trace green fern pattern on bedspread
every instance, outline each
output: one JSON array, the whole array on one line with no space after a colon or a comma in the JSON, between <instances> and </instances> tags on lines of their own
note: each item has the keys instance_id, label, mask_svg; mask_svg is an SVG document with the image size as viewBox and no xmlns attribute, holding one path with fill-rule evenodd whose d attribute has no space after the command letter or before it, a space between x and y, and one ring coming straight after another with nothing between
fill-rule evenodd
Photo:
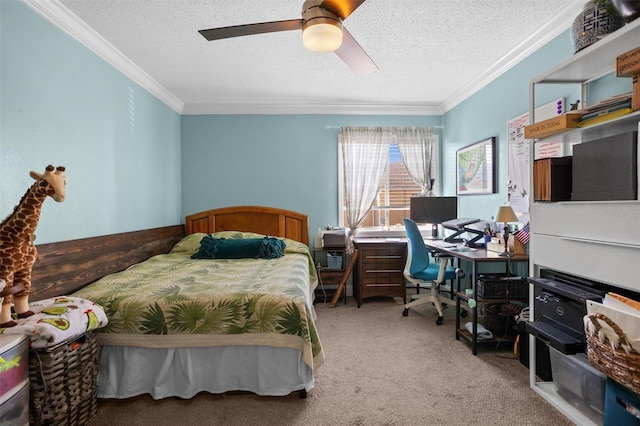
<instances>
[{"instance_id":1,"label":"green fern pattern on bedspread","mask_svg":"<svg viewBox=\"0 0 640 426\"><path fill-rule=\"evenodd\" d=\"M317 284L316 271L307 245L287 239L284 257L273 259L190 259L190 252L178 252L155 256L122 272L107 276L73 294L94 301L103 307L109 320L108 325L99 330L99 343L147 347L241 345L264 345L289 347L301 350L306 363L314 369L322 363L324 356L314 321L311 293Z\"/></svg>"}]
</instances>

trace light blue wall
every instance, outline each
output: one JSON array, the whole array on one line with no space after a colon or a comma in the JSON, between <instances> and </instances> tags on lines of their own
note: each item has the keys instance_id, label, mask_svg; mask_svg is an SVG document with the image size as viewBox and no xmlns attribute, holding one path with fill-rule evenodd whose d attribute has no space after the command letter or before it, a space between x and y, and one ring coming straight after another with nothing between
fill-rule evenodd
<instances>
[{"instance_id":1,"label":"light blue wall","mask_svg":"<svg viewBox=\"0 0 640 426\"><path fill-rule=\"evenodd\" d=\"M506 121L528 111L529 83L531 78L570 56L573 52L568 32L566 32L441 117L294 115L275 116L253 115L215 116L182 116L182 159L183 211L185 215L208 208L239 204L263 204L283 207L309 214L311 234L319 226L337 223L337 129L327 130L325 125L399 125L445 125L442 131L443 149L441 155L443 160L442 195L455 195L455 154L457 149L491 136L497 137L498 172L496 185L498 192L492 195L460 196L459 211L461 217L476 217L488 220L507 199L506 183L507 177ZM537 95L542 104L565 95L570 100L579 94L577 87L562 87L551 90L541 90Z\"/></svg>"},{"instance_id":2,"label":"light blue wall","mask_svg":"<svg viewBox=\"0 0 640 426\"><path fill-rule=\"evenodd\" d=\"M19 0L0 0L0 220L9 215L33 181L29 176L30 169L42 172L48 164L67 166L67 199L59 205L51 199L45 200L37 232L38 244L182 223L180 175L180 115L143 89L77 41L51 24Z\"/></svg>"},{"instance_id":3,"label":"light blue wall","mask_svg":"<svg viewBox=\"0 0 640 426\"><path fill-rule=\"evenodd\" d=\"M496 187L497 193L492 195L473 195L461 196L459 200L461 216L466 217L472 216L487 219L495 215L499 205L507 202L507 121L529 111L529 81L535 76L564 60L573 53L570 38L567 31L557 37L541 49L531 55L485 87L445 114L444 119L444 184L447 191L455 194L456 182L455 166L456 150L489 137L496 137L497 178ZM561 97L567 97L566 101L575 101L574 97L580 95L576 87L554 86L552 91L547 88L535 94L541 105Z\"/></svg>"},{"instance_id":4,"label":"light blue wall","mask_svg":"<svg viewBox=\"0 0 640 426\"><path fill-rule=\"evenodd\" d=\"M507 121L529 111L529 84L532 79L573 55L573 50L569 29L545 45L488 85L445 114L443 118L444 130L444 172L443 181L445 193L455 193L456 181L455 162L456 150L488 137L495 136L497 140L497 193L493 195L472 195L459 197L459 207L461 216L465 217L470 216L488 219L496 213L498 206L507 202L508 161L507 142ZM564 97L567 104L580 99L580 85L552 85L536 85L536 108L556 99ZM612 95L631 91L631 79L608 76L590 85L590 104Z\"/></svg>"},{"instance_id":5,"label":"light blue wall","mask_svg":"<svg viewBox=\"0 0 640 426\"><path fill-rule=\"evenodd\" d=\"M337 129L326 126L444 126L441 136L443 143L443 195L455 195L455 150L490 136L497 136L498 171L497 194L461 197L460 215L487 218L494 214L498 205L506 202L506 121L528 110L528 80L573 54L567 31L441 117L415 116L285 115L239 115L181 116L68 35L38 15L19 0L0 0L0 219L9 214L32 182L27 173L31 170L42 171L47 164L64 165L68 170L67 200L61 204L46 200L37 233L39 244L182 223L184 215L211 208L239 204L269 205L308 213L311 233L319 226L337 223ZM541 104L563 96L572 101L578 92L563 86L537 94ZM630 87L629 78L615 86ZM593 98L606 96L594 90Z\"/></svg>"},{"instance_id":6,"label":"light blue wall","mask_svg":"<svg viewBox=\"0 0 640 426\"><path fill-rule=\"evenodd\" d=\"M440 126L440 117L402 116L301 115L193 115L182 117L182 176L183 212L185 216L206 209L235 205L261 205L284 208L308 214L311 231L328 224L334 225L338 223L338 164L337 134L340 130L332 127L355 125L370 126Z\"/></svg>"}]
</instances>

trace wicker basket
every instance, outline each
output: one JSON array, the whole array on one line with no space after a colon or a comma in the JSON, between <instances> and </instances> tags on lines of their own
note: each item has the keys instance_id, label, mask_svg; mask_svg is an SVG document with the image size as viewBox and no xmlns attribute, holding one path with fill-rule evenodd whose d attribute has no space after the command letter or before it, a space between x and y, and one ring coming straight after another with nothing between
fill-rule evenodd
<instances>
[{"instance_id":1,"label":"wicker basket","mask_svg":"<svg viewBox=\"0 0 640 426\"><path fill-rule=\"evenodd\" d=\"M87 425L96 414L97 406L95 391L95 384L98 372L97 355L97 341L95 331L90 331L72 340L50 347L31 350L29 358L30 398L30 425Z\"/></svg>"},{"instance_id":2,"label":"wicker basket","mask_svg":"<svg viewBox=\"0 0 640 426\"><path fill-rule=\"evenodd\" d=\"M608 317L600 312L586 316L593 326L589 328L585 322L585 330L586 334L588 359L593 366L620 384L625 386L636 393L640 393L640 353L633 349L629 343L626 335L618 325ZM613 330L617 337L617 342L612 342L601 332L602 328L600 321L609 325ZM624 349L625 345L629 350L628 352ZM602 341L598 336L603 335Z\"/></svg>"},{"instance_id":3,"label":"wicker basket","mask_svg":"<svg viewBox=\"0 0 640 426\"><path fill-rule=\"evenodd\" d=\"M512 333L516 323L515 316L519 314L522 310L522 306L508 303L493 303L491 304L487 304L484 308L484 324L486 328L496 335L502 335Z\"/></svg>"}]
</instances>

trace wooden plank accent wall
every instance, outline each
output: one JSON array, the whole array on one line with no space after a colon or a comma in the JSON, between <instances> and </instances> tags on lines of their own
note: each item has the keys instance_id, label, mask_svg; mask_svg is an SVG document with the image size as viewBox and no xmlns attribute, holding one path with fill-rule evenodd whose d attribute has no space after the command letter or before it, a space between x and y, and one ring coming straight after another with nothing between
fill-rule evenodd
<instances>
[{"instance_id":1,"label":"wooden plank accent wall","mask_svg":"<svg viewBox=\"0 0 640 426\"><path fill-rule=\"evenodd\" d=\"M30 301L40 300L61 295L67 295L108 274L121 271L154 255L166 253L185 235L184 225L175 225L164 227L53 243L37 245L38 257L33 268Z\"/></svg>"}]
</instances>

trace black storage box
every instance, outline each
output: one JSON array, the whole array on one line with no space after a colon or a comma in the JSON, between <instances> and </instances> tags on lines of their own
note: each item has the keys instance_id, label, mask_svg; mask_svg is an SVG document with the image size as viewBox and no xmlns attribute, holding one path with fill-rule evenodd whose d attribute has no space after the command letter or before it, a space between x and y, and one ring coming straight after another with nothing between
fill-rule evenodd
<instances>
[{"instance_id":1,"label":"black storage box","mask_svg":"<svg viewBox=\"0 0 640 426\"><path fill-rule=\"evenodd\" d=\"M572 180L572 188L571 201L577 201L636 200L638 191L638 176L637 172L638 152L638 132L634 131L574 145L573 149Z\"/></svg>"},{"instance_id":2,"label":"black storage box","mask_svg":"<svg viewBox=\"0 0 640 426\"><path fill-rule=\"evenodd\" d=\"M505 274L496 273L492 274L478 274L476 282L477 284L477 296L484 299L522 299L528 297L528 285L527 280L519 276L508 276Z\"/></svg>"}]
</instances>

